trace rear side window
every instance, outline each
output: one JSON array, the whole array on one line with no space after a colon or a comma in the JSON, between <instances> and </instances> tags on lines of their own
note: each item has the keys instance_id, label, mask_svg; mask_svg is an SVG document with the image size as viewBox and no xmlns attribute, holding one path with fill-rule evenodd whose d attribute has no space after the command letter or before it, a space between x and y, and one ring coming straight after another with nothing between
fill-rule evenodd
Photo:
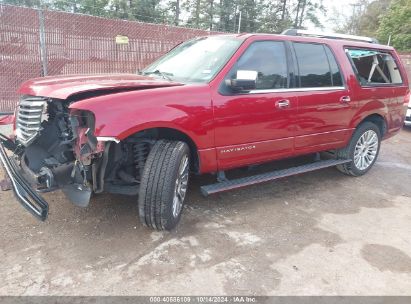
<instances>
[{"instance_id":1,"label":"rear side window","mask_svg":"<svg viewBox=\"0 0 411 304\"><path fill-rule=\"evenodd\" d=\"M397 64L391 54L377 50L367 49L346 49L347 54L351 60L354 70L361 85L377 85L402 84L402 79Z\"/></svg>"},{"instance_id":2,"label":"rear side window","mask_svg":"<svg viewBox=\"0 0 411 304\"><path fill-rule=\"evenodd\" d=\"M330 65L332 86L343 86L342 77L340 72L339 67L333 54L329 48L330 47L324 46L324 48L326 52L329 64Z\"/></svg>"},{"instance_id":3,"label":"rear side window","mask_svg":"<svg viewBox=\"0 0 411 304\"><path fill-rule=\"evenodd\" d=\"M298 43L293 43L294 49L296 54L299 72L300 87L305 88L325 87L342 86L342 77L337 63L333 54L327 46L320 44Z\"/></svg>"},{"instance_id":4,"label":"rear side window","mask_svg":"<svg viewBox=\"0 0 411 304\"><path fill-rule=\"evenodd\" d=\"M234 79L237 71L241 70L257 72L256 88L257 90L286 88L288 84L287 77L288 74L287 69L287 63L284 43L277 41L260 41L252 43L240 58L234 70L231 71L230 77Z\"/></svg>"}]
</instances>

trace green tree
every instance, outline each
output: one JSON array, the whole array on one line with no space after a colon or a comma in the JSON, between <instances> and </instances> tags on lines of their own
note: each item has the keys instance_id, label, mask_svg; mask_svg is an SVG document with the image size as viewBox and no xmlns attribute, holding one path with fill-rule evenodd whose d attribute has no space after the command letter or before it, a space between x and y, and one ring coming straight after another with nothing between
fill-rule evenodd
<instances>
[{"instance_id":1,"label":"green tree","mask_svg":"<svg viewBox=\"0 0 411 304\"><path fill-rule=\"evenodd\" d=\"M280 32L286 28L293 27L303 28L307 21L319 25L317 15L323 11L322 0L2 0L3 3L33 7L42 7L76 13L80 13L103 17L142 21L144 22L172 24L204 29L228 32L237 32L241 22L240 32Z\"/></svg>"},{"instance_id":2,"label":"green tree","mask_svg":"<svg viewBox=\"0 0 411 304\"><path fill-rule=\"evenodd\" d=\"M368 0L357 0L356 2L351 4L352 9L351 13L348 17L344 16L338 11L333 11L333 16L329 19L336 25L334 29L338 32L364 36L375 37L377 29L378 29L381 19L386 12L392 0L375 0L371 2Z\"/></svg>"},{"instance_id":3,"label":"green tree","mask_svg":"<svg viewBox=\"0 0 411 304\"><path fill-rule=\"evenodd\" d=\"M188 15L187 25L192 26L196 28L203 28L203 26L202 22L204 18L201 16L201 12L202 8L204 5L204 1L202 0L188 0L184 2L183 7L187 13Z\"/></svg>"},{"instance_id":4,"label":"green tree","mask_svg":"<svg viewBox=\"0 0 411 304\"><path fill-rule=\"evenodd\" d=\"M219 0L219 2L216 10L218 14L218 18L217 29L218 30L226 32L234 31L235 29L235 15L237 8L237 3L231 0Z\"/></svg>"},{"instance_id":5,"label":"green tree","mask_svg":"<svg viewBox=\"0 0 411 304\"><path fill-rule=\"evenodd\" d=\"M376 32L380 24L381 19L387 11L389 6L392 1L390 0L377 0L368 4L365 9L363 13L359 18L358 24L358 28L356 32L358 35L374 37L376 36Z\"/></svg>"},{"instance_id":6,"label":"green tree","mask_svg":"<svg viewBox=\"0 0 411 304\"><path fill-rule=\"evenodd\" d=\"M379 27L377 31L377 36L380 42L387 43L391 36L391 43L397 50L404 51L411 51L411 1L407 0L394 0L389 7L387 12L381 19Z\"/></svg>"},{"instance_id":7,"label":"green tree","mask_svg":"<svg viewBox=\"0 0 411 304\"><path fill-rule=\"evenodd\" d=\"M293 27L296 28L301 28L303 27L303 23L306 19L307 20L311 21L314 25L318 26L322 26L321 25L317 16L318 11L325 11L325 9L323 5L321 0L320 1L310 0L298 0L295 9L295 13Z\"/></svg>"},{"instance_id":8,"label":"green tree","mask_svg":"<svg viewBox=\"0 0 411 304\"><path fill-rule=\"evenodd\" d=\"M171 13L169 18L171 19L173 24L177 26L180 25L180 19L181 7L180 0L173 0L168 2L167 7L169 11Z\"/></svg>"},{"instance_id":9,"label":"green tree","mask_svg":"<svg viewBox=\"0 0 411 304\"><path fill-rule=\"evenodd\" d=\"M260 21L259 32L277 33L282 32L284 29L293 27L293 21L290 12L291 8L290 3L292 1L282 0L276 1L268 1L263 4L262 15Z\"/></svg>"},{"instance_id":10,"label":"green tree","mask_svg":"<svg viewBox=\"0 0 411 304\"><path fill-rule=\"evenodd\" d=\"M40 0L3 0L2 3L7 4L15 5L20 6L24 6L33 8L37 8L41 7L42 1Z\"/></svg>"}]
</instances>

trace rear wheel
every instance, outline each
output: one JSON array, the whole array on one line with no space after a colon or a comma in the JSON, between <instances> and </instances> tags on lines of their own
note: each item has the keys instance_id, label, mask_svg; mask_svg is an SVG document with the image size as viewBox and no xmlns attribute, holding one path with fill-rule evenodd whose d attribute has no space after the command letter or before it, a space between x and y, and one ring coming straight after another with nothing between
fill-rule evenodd
<instances>
[{"instance_id":1,"label":"rear wheel","mask_svg":"<svg viewBox=\"0 0 411 304\"><path fill-rule=\"evenodd\" d=\"M381 138L381 134L379 128L374 123L368 122L364 122L356 129L348 145L344 148L337 151L337 157L350 159L353 161L342 165L338 165L337 168L342 172L348 175L355 176L359 176L364 174L371 169L377 158L379 153Z\"/></svg>"},{"instance_id":2,"label":"rear wheel","mask_svg":"<svg viewBox=\"0 0 411 304\"><path fill-rule=\"evenodd\" d=\"M178 141L159 140L153 147L148 155L141 180L138 203L140 219L144 225L159 230L170 230L174 228L180 220L188 185L189 178L190 152L186 143Z\"/></svg>"}]
</instances>

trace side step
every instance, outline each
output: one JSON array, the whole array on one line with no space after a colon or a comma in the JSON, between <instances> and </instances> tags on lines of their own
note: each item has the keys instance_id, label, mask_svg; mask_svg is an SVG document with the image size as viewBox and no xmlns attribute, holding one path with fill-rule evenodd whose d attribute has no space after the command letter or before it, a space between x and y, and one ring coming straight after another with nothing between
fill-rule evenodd
<instances>
[{"instance_id":1,"label":"side step","mask_svg":"<svg viewBox=\"0 0 411 304\"><path fill-rule=\"evenodd\" d=\"M313 171L342 164L347 163L351 161L350 159L331 159L327 160L324 160L299 166L281 170L278 170L266 173L251 176L220 182L213 184L202 186L200 188L203 195L206 196L220 192L226 191L247 186L261 183L270 181L281 178Z\"/></svg>"}]
</instances>

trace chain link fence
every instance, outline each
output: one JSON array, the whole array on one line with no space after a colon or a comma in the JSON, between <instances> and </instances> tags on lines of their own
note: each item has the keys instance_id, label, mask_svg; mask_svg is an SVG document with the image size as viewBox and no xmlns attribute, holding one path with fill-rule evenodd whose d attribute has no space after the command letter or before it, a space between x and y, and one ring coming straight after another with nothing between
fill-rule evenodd
<instances>
[{"instance_id":1,"label":"chain link fence","mask_svg":"<svg viewBox=\"0 0 411 304\"><path fill-rule=\"evenodd\" d=\"M42 69L40 56L39 31L39 23L38 12L32 9L10 6L0 5L0 112L13 110L17 99L15 92L19 84L25 80L42 75Z\"/></svg>"},{"instance_id":2,"label":"chain link fence","mask_svg":"<svg viewBox=\"0 0 411 304\"><path fill-rule=\"evenodd\" d=\"M135 73L183 41L199 36L214 34L217 32L173 26L132 21L109 19L79 14L28 8L6 5L0 5L0 112L12 111L18 99L16 90L23 81L31 78L51 75L68 74L111 73Z\"/></svg>"}]
</instances>

